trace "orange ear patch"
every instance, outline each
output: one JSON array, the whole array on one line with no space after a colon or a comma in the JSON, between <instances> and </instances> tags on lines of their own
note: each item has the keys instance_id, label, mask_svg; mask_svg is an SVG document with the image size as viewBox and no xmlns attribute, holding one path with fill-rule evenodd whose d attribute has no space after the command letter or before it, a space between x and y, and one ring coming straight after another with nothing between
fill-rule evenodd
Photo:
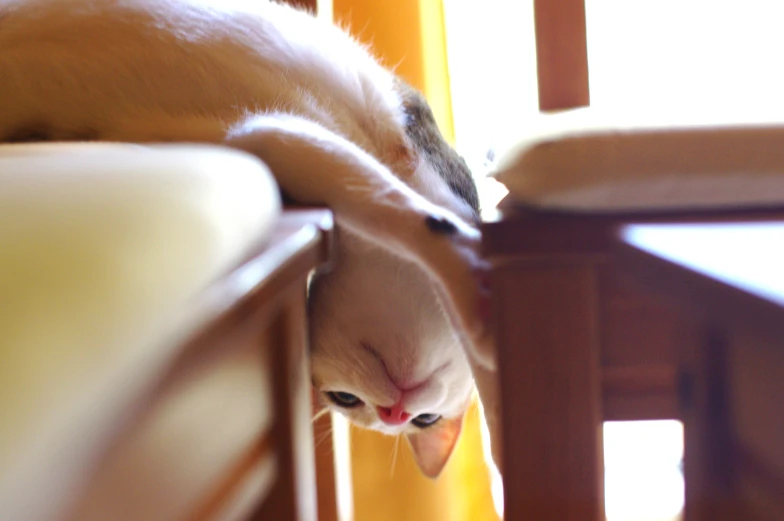
<instances>
[{"instance_id":1,"label":"orange ear patch","mask_svg":"<svg viewBox=\"0 0 784 521\"><path fill-rule=\"evenodd\" d=\"M455 447L461 431L463 416L453 419L443 419L431 427L422 430L413 434L407 434L407 438L412 449L416 463L425 476L435 479L442 471L449 459Z\"/></svg>"},{"instance_id":2,"label":"orange ear patch","mask_svg":"<svg viewBox=\"0 0 784 521\"><path fill-rule=\"evenodd\" d=\"M415 174L417 163L417 157L416 153L405 138L391 146L388 152L392 167L395 173L404 181L408 181Z\"/></svg>"}]
</instances>

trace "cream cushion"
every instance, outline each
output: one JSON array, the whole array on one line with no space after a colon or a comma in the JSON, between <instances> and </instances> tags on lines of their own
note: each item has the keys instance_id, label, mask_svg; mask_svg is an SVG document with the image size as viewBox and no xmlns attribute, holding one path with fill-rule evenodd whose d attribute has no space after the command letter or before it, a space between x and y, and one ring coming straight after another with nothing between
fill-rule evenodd
<instances>
[{"instance_id":1,"label":"cream cushion","mask_svg":"<svg viewBox=\"0 0 784 521\"><path fill-rule=\"evenodd\" d=\"M279 192L270 173L259 160L240 152L209 146L142 146L114 144L52 145L0 145L0 519L53 519L67 510L109 444L115 439L140 398L146 396L192 326L202 319L197 301L210 282L230 268L270 233L280 211ZM173 413L144 437L135 441L136 445L167 443L170 449L198 467L200 459L222 450L227 459L248 440L232 438L231 432L254 432L269 421L269 408L259 408L258 394L264 392L263 383L251 381L257 361L240 352L227 358L204 378L196 378L205 368L194 370L167 400ZM218 448L187 436L199 423L182 411L202 407L204 421L229 431ZM178 463L158 460L161 472ZM191 389L195 381L207 381L209 385ZM244 408L241 396L253 396ZM159 493L172 495L179 491L162 489ZM235 403L233 411L224 404Z\"/></svg>"},{"instance_id":2,"label":"cream cushion","mask_svg":"<svg viewBox=\"0 0 784 521\"><path fill-rule=\"evenodd\" d=\"M699 119L665 114L640 116L602 113L590 108L541 116L527 123L533 131L503 156L494 177L508 188L510 202L559 210L588 211L643 211L754 207L784 204L784 124L762 119L705 117Z\"/></svg>"}]
</instances>

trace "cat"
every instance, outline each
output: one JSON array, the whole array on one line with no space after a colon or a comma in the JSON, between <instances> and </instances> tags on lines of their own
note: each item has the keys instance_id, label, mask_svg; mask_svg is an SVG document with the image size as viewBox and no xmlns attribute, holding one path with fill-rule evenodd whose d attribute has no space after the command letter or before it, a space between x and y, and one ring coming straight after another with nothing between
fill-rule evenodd
<instances>
[{"instance_id":1,"label":"cat","mask_svg":"<svg viewBox=\"0 0 784 521\"><path fill-rule=\"evenodd\" d=\"M486 267L480 256L478 192L466 165L445 142L423 97L383 66L341 28L286 5L260 0L0 0L0 141L78 140L215 143L256 154L269 166L286 196L300 203L326 205L333 210L339 230L335 269L315 275L309 288L310 348L313 388L317 403L346 415L355 424L392 435L406 434L422 473L435 478L441 472L455 446L474 387L471 370L491 371L494 363L492 341L480 309L487 297L482 275Z\"/></svg>"}]
</instances>

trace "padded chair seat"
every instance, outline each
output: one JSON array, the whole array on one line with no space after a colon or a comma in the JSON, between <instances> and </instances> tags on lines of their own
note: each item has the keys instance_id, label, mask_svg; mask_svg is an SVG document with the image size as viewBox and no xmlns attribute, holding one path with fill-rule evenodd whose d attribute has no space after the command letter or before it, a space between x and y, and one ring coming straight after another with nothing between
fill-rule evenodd
<instances>
[{"instance_id":1,"label":"padded chair seat","mask_svg":"<svg viewBox=\"0 0 784 521\"><path fill-rule=\"evenodd\" d=\"M271 232L281 208L277 186L264 164L246 154L213 146L146 146L111 144L0 145L0 519L56 519L79 505L80 519L100 519L112 509L110 490L163 498L127 508L127 519L181 519L192 501L226 471L214 462L232 463L270 422L270 407L259 407L259 399L270 394L258 377L259 350L231 353L205 366L197 365L169 382L154 416L118 446L129 419L148 404L145 397L160 387L184 339L202 319L198 299L210 282L234 265ZM75 505L80 491L94 480L93 473L109 447L118 455L97 486L107 492L89 504ZM216 432L215 437L194 439L194 432Z\"/></svg>"},{"instance_id":2,"label":"padded chair seat","mask_svg":"<svg viewBox=\"0 0 784 521\"><path fill-rule=\"evenodd\" d=\"M664 114L645 118L604 114L593 109L580 109L556 114L542 115L527 124L535 133L518 143L502 159L494 177L509 189L508 201L547 209L596 212L622 212L717 209L780 206L784 203L784 122L714 117L712 121L673 117Z\"/></svg>"}]
</instances>

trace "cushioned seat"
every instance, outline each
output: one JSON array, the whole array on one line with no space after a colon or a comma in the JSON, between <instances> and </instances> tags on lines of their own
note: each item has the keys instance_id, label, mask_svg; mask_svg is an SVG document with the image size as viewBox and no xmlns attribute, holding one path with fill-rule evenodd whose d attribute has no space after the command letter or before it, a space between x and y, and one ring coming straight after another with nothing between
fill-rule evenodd
<instances>
[{"instance_id":1,"label":"cushioned seat","mask_svg":"<svg viewBox=\"0 0 784 521\"><path fill-rule=\"evenodd\" d=\"M0 145L0 465L0 519L55 519L76 508L80 519L178 519L190 513L193 501L215 483L270 423L269 393L266 380L259 379L262 352L257 349L231 351L208 364L196 364L164 381L193 326L203 319L202 293L213 280L234 265L272 231L281 207L277 186L265 165L247 154L216 147L101 144L63 145ZM157 393L156 409L124 440L128 420L146 406L153 390ZM99 461L111 446L115 458L95 476ZM95 492L85 500L78 492L89 484ZM194 438L194 432L216 432L216 436ZM146 502L127 502L127 498L145 496ZM111 503L124 491L126 503Z\"/></svg>"},{"instance_id":2,"label":"cushioned seat","mask_svg":"<svg viewBox=\"0 0 784 521\"><path fill-rule=\"evenodd\" d=\"M784 197L784 123L717 114L710 119L667 114L641 116L632 114L619 115L604 113L588 108L541 116L527 123L535 132L515 146L502 160L495 177L510 190L509 201L542 208L583 211L633 211L741 208L781 205Z\"/></svg>"}]
</instances>

